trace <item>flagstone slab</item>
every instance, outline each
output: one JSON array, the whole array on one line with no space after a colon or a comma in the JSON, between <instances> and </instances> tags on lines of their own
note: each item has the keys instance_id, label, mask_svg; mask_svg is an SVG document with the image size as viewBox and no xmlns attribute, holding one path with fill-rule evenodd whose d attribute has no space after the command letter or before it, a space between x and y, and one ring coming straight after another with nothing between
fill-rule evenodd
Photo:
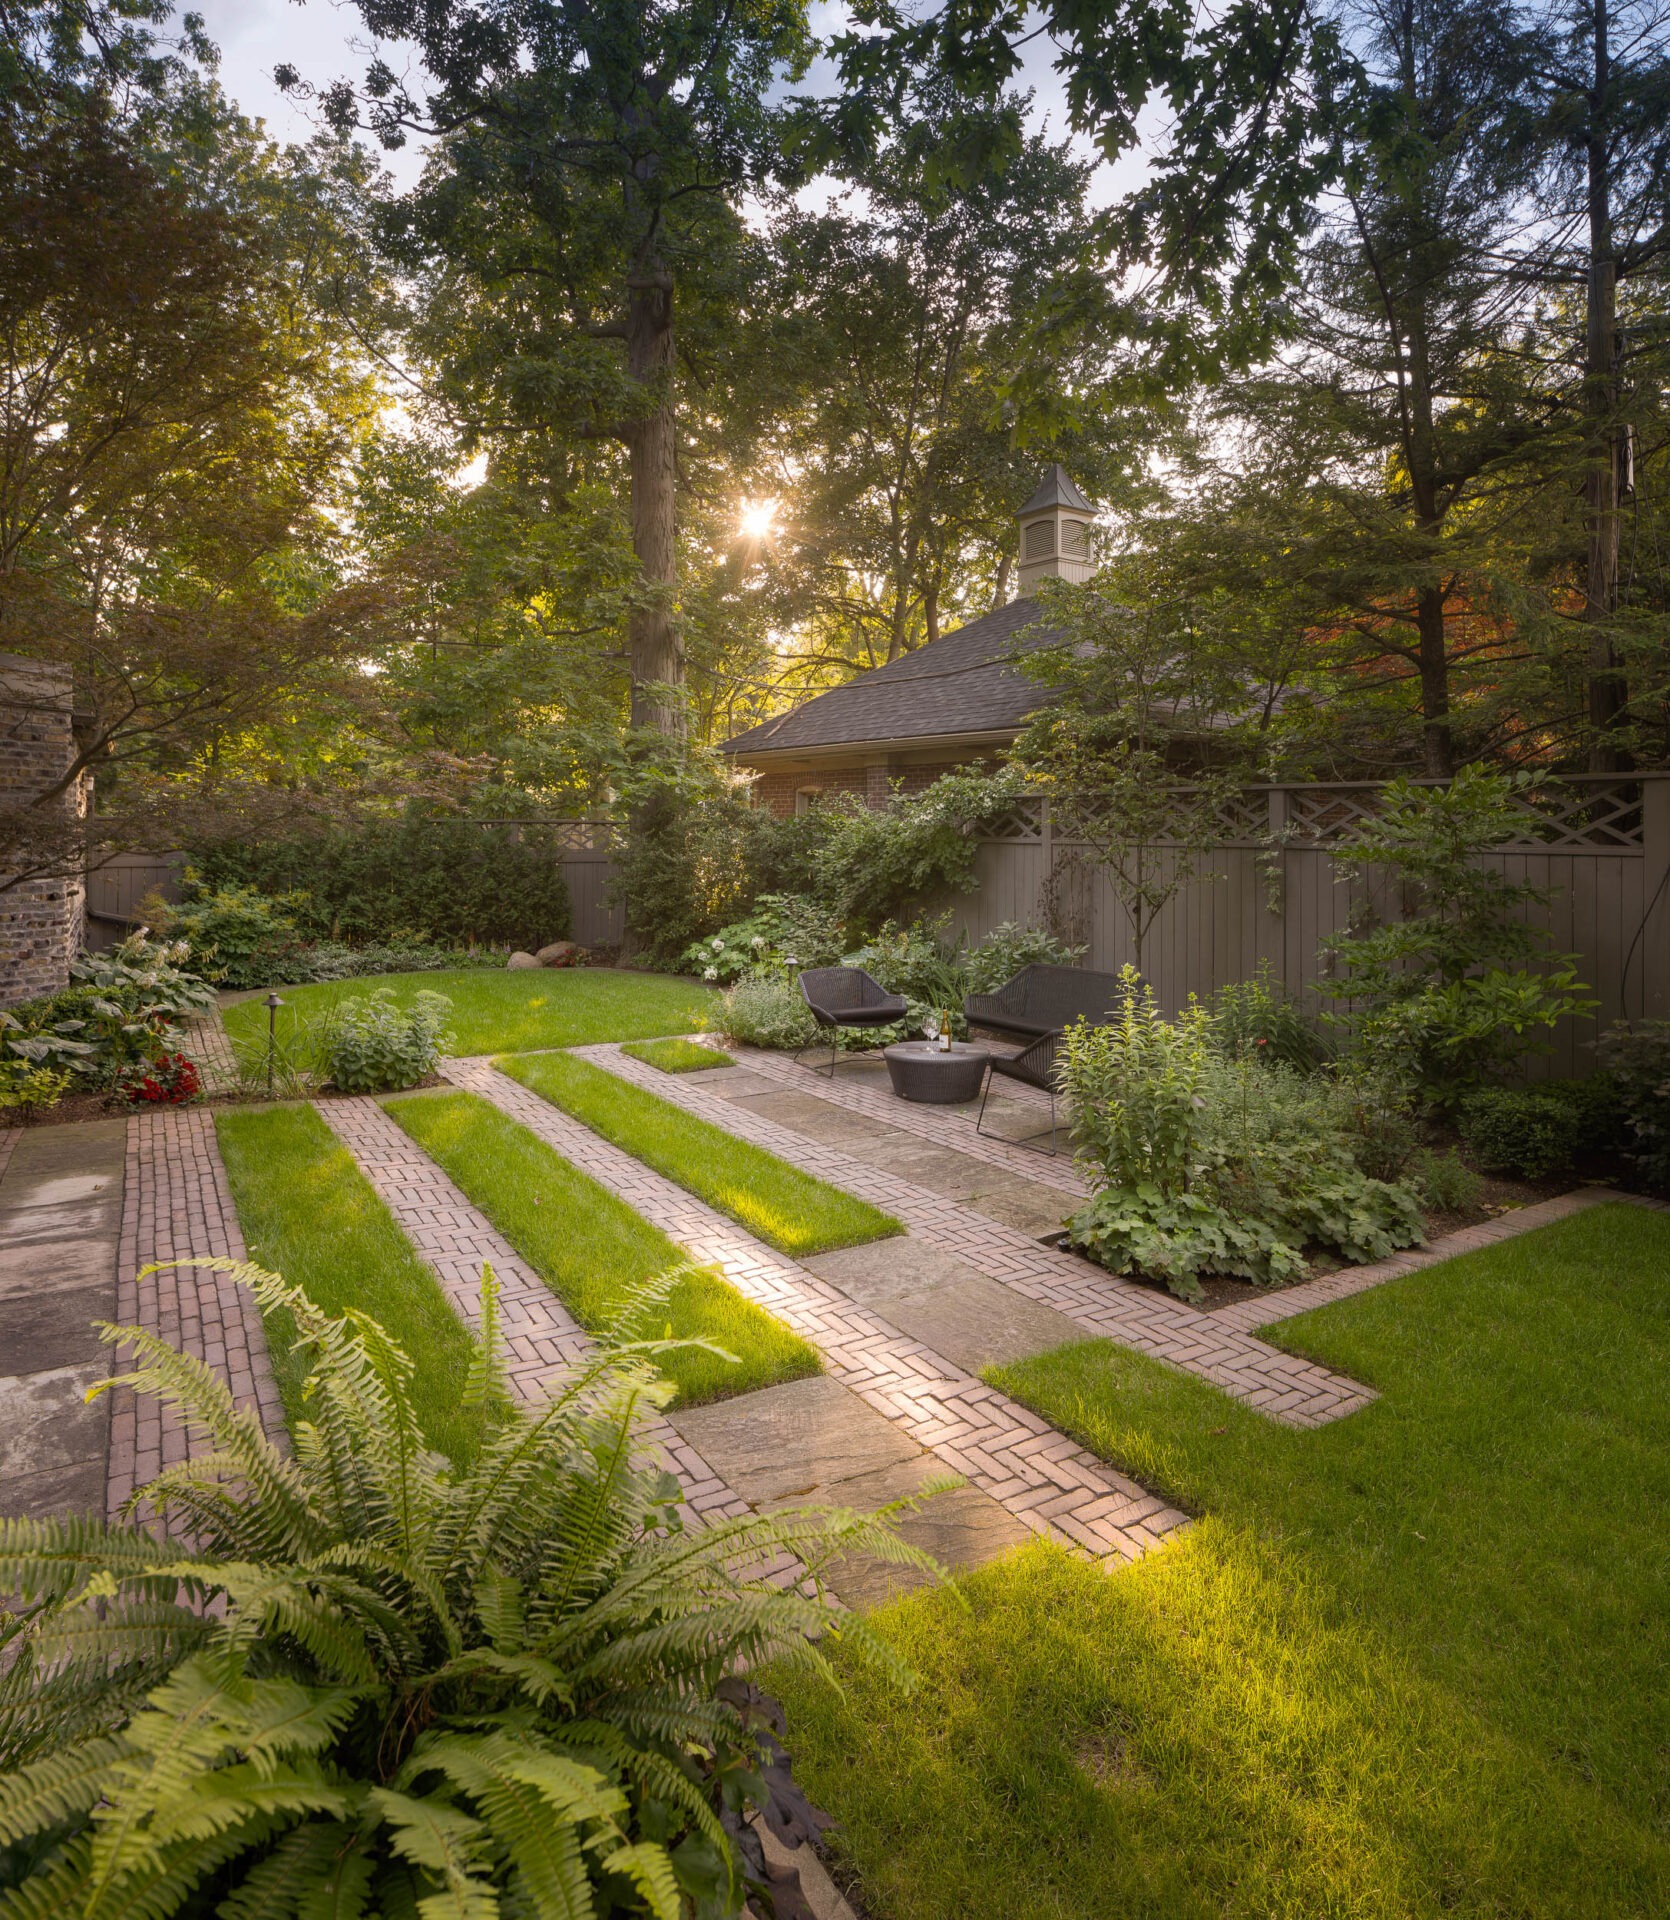
<instances>
[{"instance_id":1,"label":"flagstone slab","mask_svg":"<svg viewBox=\"0 0 1670 1920\"><path fill-rule=\"evenodd\" d=\"M807 1505L834 1505L868 1512L919 1493L924 1485L946 1477L943 1466L836 1380L817 1375L714 1405L673 1412L673 1424L743 1498L758 1510ZM1031 1538L1031 1530L987 1495L965 1484L936 1494L900 1523L903 1536L954 1568L974 1567ZM843 1560L831 1573L831 1584L847 1604L869 1605L922 1583L921 1573L854 1555Z\"/></svg>"},{"instance_id":2,"label":"flagstone slab","mask_svg":"<svg viewBox=\"0 0 1670 1920\"><path fill-rule=\"evenodd\" d=\"M110 1352L93 1331L92 1322L112 1318L115 1302L114 1271L98 1283L73 1289L60 1287L0 1297L0 1360L14 1376L90 1363Z\"/></svg>"},{"instance_id":3,"label":"flagstone slab","mask_svg":"<svg viewBox=\"0 0 1670 1920\"><path fill-rule=\"evenodd\" d=\"M14 1477L20 1478L75 1465L96 1463L102 1480L109 1430L109 1407L103 1397L89 1405L85 1399L89 1389L109 1374L110 1367L102 1354L90 1363L0 1376L0 1480L9 1486Z\"/></svg>"},{"instance_id":4,"label":"flagstone slab","mask_svg":"<svg viewBox=\"0 0 1670 1920\"><path fill-rule=\"evenodd\" d=\"M113 1285L115 1273L115 1232L54 1242L49 1239L25 1240L11 1246L0 1245L0 1301L15 1295L73 1290L101 1283Z\"/></svg>"},{"instance_id":5,"label":"flagstone slab","mask_svg":"<svg viewBox=\"0 0 1670 1920\"><path fill-rule=\"evenodd\" d=\"M1034 1183L1003 1182L969 1197L965 1203L973 1212L1035 1238L1041 1238L1059 1231L1070 1213L1076 1210L1072 1199L1055 1189Z\"/></svg>"},{"instance_id":6,"label":"flagstone slab","mask_svg":"<svg viewBox=\"0 0 1670 1920\"><path fill-rule=\"evenodd\" d=\"M874 1308L900 1330L971 1371L1012 1362L1083 1338L1083 1332L1070 1318L991 1279L966 1262L924 1240L909 1238L845 1249L810 1258L803 1264L850 1296Z\"/></svg>"}]
</instances>

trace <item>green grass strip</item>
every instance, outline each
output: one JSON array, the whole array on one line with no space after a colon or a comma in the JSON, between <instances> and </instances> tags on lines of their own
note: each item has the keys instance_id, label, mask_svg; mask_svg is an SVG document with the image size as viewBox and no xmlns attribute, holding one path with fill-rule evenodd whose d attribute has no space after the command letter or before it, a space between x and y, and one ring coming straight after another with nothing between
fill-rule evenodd
<instances>
[{"instance_id":1,"label":"green grass strip","mask_svg":"<svg viewBox=\"0 0 1670 1920\"><path fill-rule=\"evenodd\" d=\"M621 1050L631 1057L669 1073L684 1073L719 1067L733 1067L736 1063L730 1054L683 1039L663 1039L624 1045Z\"/></svg>"},{"instance_id":2,"label":"green grass strip","mask_svg":"<svg viewBox=\"0 0 1670 1920\"><path fill-rule=\"evenodd\" d=\"M430 1444L460 1463L468 1460L479 1438L479 1418L458 1410L472 1354L472 1341L428 1266L421 1260L348 1151L311 1106L299 1105L219 1112L215 1129L250 1259L302 1287L321 1309L333 1315L354 1307L379 1322L416 1363L412 1389L420 1426ZM292 1354L295 1329L288 1312L269 1317L266 1328L274 1374L290 1423L305 1415L301 1392L305 1371Z\"/></svg>"},{"instance_id":3,"label":"green grass strip","mask_svg":"<svg viewBox=\"0 0 1670 1920\"><path fill-rule=\"evenodd\" d=\"M894 1236L904 1230L899 1222L872 1206L805 1173L774 1156L585 1061L558 1053L500 1059L500 1068L619 1147L713 1206L762 1240L795 1258Z\"/></svg>"},{"instance_id":4,"label":"green grass strip","mask_svg":"<svg viewBox=\"0 0 1670 1920\"><path fill-rule=\"evenodd\" d=\"M627 1290L684 1262L689 1256L650 1223L483 1098L460 1092L406 1097L383 1103L393 1119L435 1160L529 1262L586 1329L597 1330L609 1319ZM669 1355L664 1368L686 1405L726 1397L822 1370L814 1349L714 1273L702 1270L681 1279L666 1303L665 1323L676 1337L705 1337L738 1357L735 1364L698 1351Z\"/></svg>"}]
</instances>

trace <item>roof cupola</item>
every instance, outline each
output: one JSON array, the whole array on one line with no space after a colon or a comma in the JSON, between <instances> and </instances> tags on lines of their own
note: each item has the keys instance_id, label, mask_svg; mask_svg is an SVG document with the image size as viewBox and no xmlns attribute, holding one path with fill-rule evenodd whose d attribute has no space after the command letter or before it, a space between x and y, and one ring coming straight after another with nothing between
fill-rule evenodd
<instances>
[{"instance_id":1,"label":"roof cupola","mask_svg":"<svg viewBox=\"0 0 1670 1920\"><path fill-rule=\"evenodd\" d=\"M1020 543L1017 591L1022 595L1033 593L1039 580L1048 576L1083 582L1094 572L1089 529L1095 510L1060 464L1051 464L1034 494L1018 512Z\"/></svg>"}]
</instances>

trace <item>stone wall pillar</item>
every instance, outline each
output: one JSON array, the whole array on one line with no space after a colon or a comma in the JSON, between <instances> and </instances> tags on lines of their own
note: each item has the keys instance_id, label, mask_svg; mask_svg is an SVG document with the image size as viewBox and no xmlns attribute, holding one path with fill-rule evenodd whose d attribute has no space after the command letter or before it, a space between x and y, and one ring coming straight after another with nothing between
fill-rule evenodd
<instances>
[{"instance_id":1,"label":"stone wall pillar","mask_svg":"<svg viewBox=\"0 0 1670 1920\"><path fill-rule=\"evenodd\" d=\"M68 666L0 654L0 806L25 804L60 778L74 755L72 674ZM69 983L69 964L83 943L85 880L78 875L30 880L0 892L0 1008L57 991ZM85 775L67 791L62 802L67 811L84 814L90 799L91 778Z\"/></svg>"}]
</instances>

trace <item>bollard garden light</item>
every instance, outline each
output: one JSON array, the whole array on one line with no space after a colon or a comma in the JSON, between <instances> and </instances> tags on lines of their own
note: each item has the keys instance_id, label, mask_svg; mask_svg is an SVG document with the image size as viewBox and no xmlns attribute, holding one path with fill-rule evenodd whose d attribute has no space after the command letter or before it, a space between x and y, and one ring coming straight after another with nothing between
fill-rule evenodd
<instances>
[{"instance_id":1,"label":"bollard garden light","mask_svg":"<svg viewBox=\"0 0 1670 1920\"><path fill-rule=\"evenodd\" d=\"M276 991L270 991L266 998L265 1004L269 1012L269 1042L267 1066L267 1095L270 1100L273 1096L274 1057L276 1040L276 1011L285 1004Z\"/></svg>"}]
</instances>

